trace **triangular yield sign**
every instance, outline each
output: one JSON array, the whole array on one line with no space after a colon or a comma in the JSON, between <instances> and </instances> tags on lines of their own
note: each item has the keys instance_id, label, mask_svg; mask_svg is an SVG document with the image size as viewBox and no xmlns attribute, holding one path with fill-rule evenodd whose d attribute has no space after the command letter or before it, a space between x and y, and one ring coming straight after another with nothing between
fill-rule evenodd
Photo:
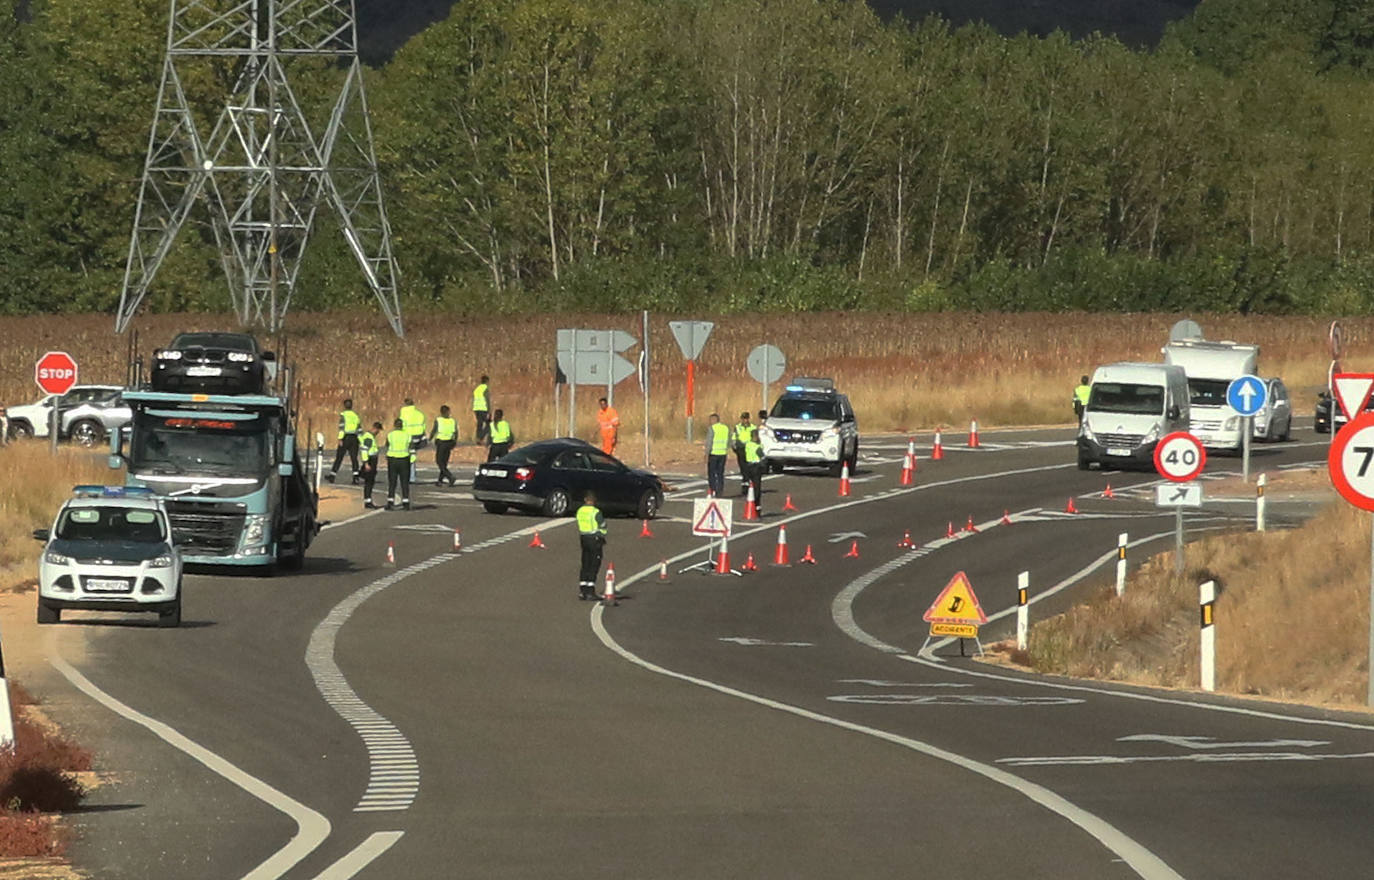
<instances>
[{"instance_id":1,"label":"triangular yield sign","mask_svg":"<svg viewBox=\"0 0 1374 880\"><path fill-rule=\"evenodd\" d=\"M705 507L704 511L693 526L694 532L705 534L727 535L729 531L727 522L717 502L712 500Z\"/></svg>"},{"instance_id":2,"label":"triangular yield sign","mask_svg":"<svg viewBox=\"0 0 1374 880\"><path fill-rule=\"evenodd\" d=\"M986 624L988 621L965 573L960 570L948 583L923 616L924 621L934 623L967 623Z\"/></svg>"},{"instance_id":3,"label":"triangular yield sign","mask_svg":"<svg viewBox=\"0 0 1374 880\"><path fill-rule=\"evenodd\" d=\"M1374 388L1374 373L1337 373L1332 376L1332 391L1347 419L1352 420L1365 409Z\"/></svg>"}]
</instances>

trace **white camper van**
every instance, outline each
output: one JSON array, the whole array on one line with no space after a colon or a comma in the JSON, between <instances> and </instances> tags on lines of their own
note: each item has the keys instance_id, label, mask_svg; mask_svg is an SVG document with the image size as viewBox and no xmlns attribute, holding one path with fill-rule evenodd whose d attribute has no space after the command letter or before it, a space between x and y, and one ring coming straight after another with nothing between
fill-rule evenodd
<instances>
[{"instance_id":1,"label":"white camper van","mask_svg":"<svg viewBox=\"0 0 1374 880\"><path fill-rule=\"evenodd\" d=\"M1182 366L1187 375L1192 409L1192 433L1209 449L1240 451L1243 441L1243 418L1227 404L1226 389L1235 378L1256 374L1259 346L1226 341L1216 342L1189 339L1169 342L1163 349L1166 364Z\"/></svg>"},{"instance_id":2,"label":"white camper van","mask_svg":"<svg viewBox=\"0 0 1374 880\"><path fill-rule=\"evenodd\" d=\"M1119 363L1097 367L1092 377L1091 391L1080 426L1077 441L1078 468L1085 471L1095 462L1101 467L1123 468L1132 467L1153 468L1154 449L1160 438L1172 432L1190 430L1189 382L1182 368L1163 364Z\"/></svg>"}]
</instances>

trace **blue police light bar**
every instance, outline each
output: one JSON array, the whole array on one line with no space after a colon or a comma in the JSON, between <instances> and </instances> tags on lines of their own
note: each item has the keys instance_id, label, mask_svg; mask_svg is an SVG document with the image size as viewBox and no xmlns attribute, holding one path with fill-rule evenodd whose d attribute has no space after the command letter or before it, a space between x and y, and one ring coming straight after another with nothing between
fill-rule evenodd
<instances>
[{"instance_id":1,"label":"blue police light bar","mask_svg":"<svg viewBox=\"0 0 1374 880\"><path fill-rule=\"evenodd\" d=\"M126 497L153 497L155 493L151 489L144 487L109 486L86 484L74 486L72 492L74 497L88 498L105 497L113 498Z\"/></svg>"},{"instance_id":2,"label":"blue police light bar","mask_svg":"<svg viewBox=\"0 0 1374 880\"><path fill-rule=\"evenodd\" d=\"M806 389L802 386L798 385L789 385L784 387L786 391L802 391Z\"/></svg>"}]
</instances>

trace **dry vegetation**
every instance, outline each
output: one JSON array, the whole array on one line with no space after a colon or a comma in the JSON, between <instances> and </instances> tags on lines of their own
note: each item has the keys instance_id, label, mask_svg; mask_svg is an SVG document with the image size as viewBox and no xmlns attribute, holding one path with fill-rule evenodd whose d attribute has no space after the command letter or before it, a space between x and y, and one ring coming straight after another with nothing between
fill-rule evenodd
<instances>
[{"instance_id":1,"label":"dry vegetation","mask_svg":"<svg viewBox=\"0 0 1374 880\"><path fill-rule=\"evenodd\" d=\"M12 589L24 584L31 588L36 584L39 545L31 536L33 529L49 526L61 503L68 498L73 485L84 483L106 483L111 477L103 454L62 446L54 459L46 442L29 441L0 447L0 466L5 476L0 482L0 589Z\"/></svg>"}]
</instances>

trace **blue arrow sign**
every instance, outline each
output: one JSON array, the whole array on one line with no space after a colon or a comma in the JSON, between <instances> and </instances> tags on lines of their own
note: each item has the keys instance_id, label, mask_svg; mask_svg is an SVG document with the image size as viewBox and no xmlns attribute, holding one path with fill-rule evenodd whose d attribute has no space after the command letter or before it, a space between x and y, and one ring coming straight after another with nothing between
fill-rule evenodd
<instances>
[{"instance_id":1,"label":"blue arrow sign","mask_svg":"<svg viewBox=\"0 0 1374 880\"><path fill-rule=\"evenodd\" d=\"M1264 408L1267 401L1267 387L1263 381L1252 375L1244 375L1233 380L1228 386L1226 394L1227 402L1241 416L1253 416Z\"/></svg>"}]
</instances>

